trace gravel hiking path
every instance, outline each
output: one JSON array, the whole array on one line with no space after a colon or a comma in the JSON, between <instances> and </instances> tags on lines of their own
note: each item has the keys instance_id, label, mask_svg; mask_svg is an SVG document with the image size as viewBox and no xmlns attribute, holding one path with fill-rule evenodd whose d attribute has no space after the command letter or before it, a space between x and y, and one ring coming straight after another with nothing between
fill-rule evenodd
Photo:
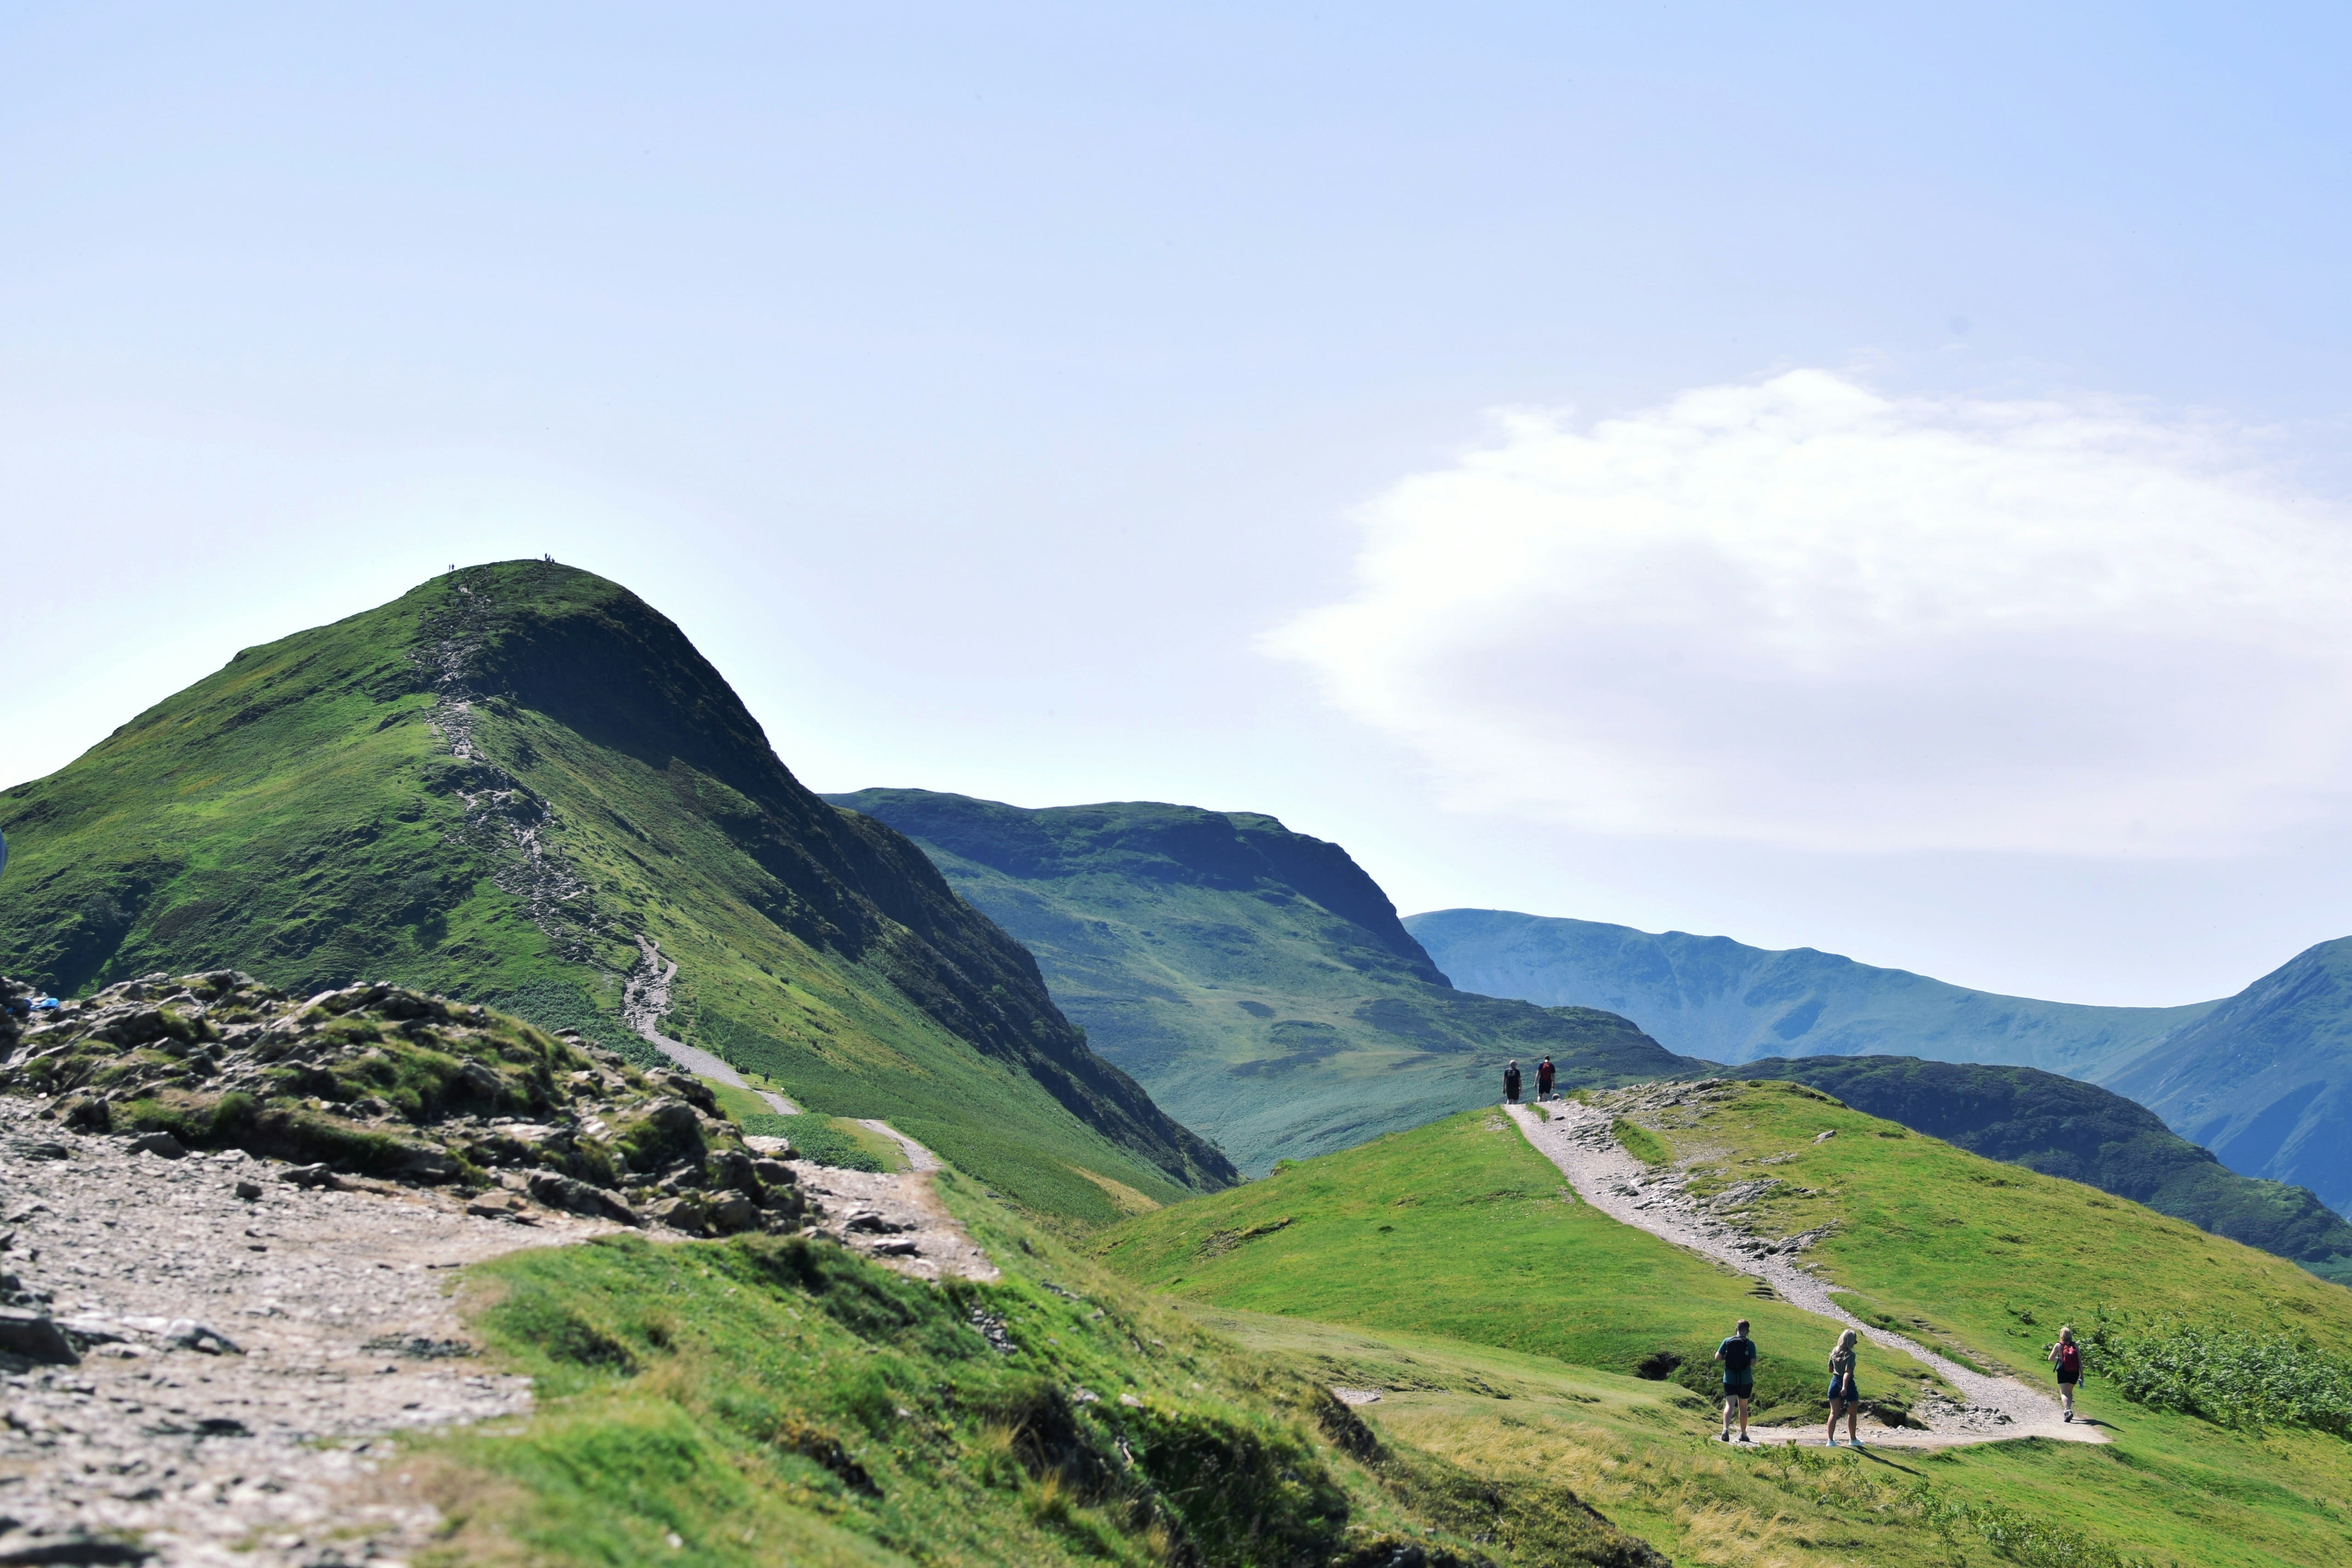
<instances>
[{"instance_id":1,"label":"gravel hiking path","mask_svg":"<svg viewBox=\"0 0 2352 1568\"><path fill-rule=\"evenodd\" d=\"M624 1019L636 1033L693 1075L755 1093L781 1115L799 1114L799 1108L780 1093L753 1089L732 1067L719 1057L660 1034L657 1024L669 1006L670 987L679 967L675 961L666 961L655 942L641 933L636 937L643 965L625 984Z\"/></svg>"},{"instance_id":2,"label":"gravel hiking path","mask_svg":"<svg viewBox=\"0 0 2352 1568\"><path fill-rule=\"evenodd\" d=\"M878 1119L859 1119L859 1124L889 1138L898 1144L908 1161L910 1172L919 1173L941 1169L943 1163L937 1156L915 1140L898 1131L885 1121Z\"/></svg>"},{"instance_id":3,"label":"gravel hiking path","mask_svg":"<svg viewBox=\"0 0 2352 1568\"><path fill-rule=\"evenodd\" d=\"M937 1195L928 1172L878 1173L794 1163L801 1186L819 1201L824 1215L820 1232L898 1272L934 1283L944 1276L992 1283L1001 1277L998 1269Z\"/></svg>"},{"instance_id":4,"label":"gravel hiking path","mask_svg":"<svg viewBox=\"0 0 2352 1568\"><path fill-rule=\"evenodd\" d=\"M580 1241L620 1227L546 1210L530 1226L469 1216L457 1195L410 1190L307 1190L278 1179L286 1166L233 1152L173 1159L130 1152L128 1139L73 1132L37 1116L39 1101L0 1097L0 1262L84 1347L79 1365L37 1364L9 1357L0 1389L0 1563L131 1563L147 1554L166 1564L289 1568L404 1559L433 1544L434 1510L400 1496L396 1474L373 1474L392 1453L380 1434L524 1415L532 1407L528 1378L484 1371L446 1291L452 1269L518 1248ZM145 1551L107 1544L124 1535L143 1537Z\"/></svg>"},{"instance_id":5,"label":"gravel hiking path","mask_svg":"<svg viewBox=\"0 0 2352 1568\"><path fill-rule=\"evenodd\" d=\"M1963 1392L1967 1405L1923 1402L1914 1414L1928 1429L1870 1427L1865 1443L1886 1447L1936 1447L2029 1437L2095 1444L2108 1441L2095 1425L2065 1422L2056 1398L2018 1379L1976 1373L1909 1339L1862 1321L1830 1300L1831 1286L1798 1266L1789 1254L1762 1254L1756 1239L1684 1197L1680 1173L1653 1172L1623 1149L1611 1131L1612 1116L1603 1109L1566 1100L1547 1104L1548 1121L1522 1104L1505 1108L1530 1143L1563 1172L1580 1197L1605 1215L1766 1283L1780 1300L1854 1329L1871 1343L1912 1356ZM1822 1444L1822 1426L1748 1428L1759 1442ZM1793 1352L1825 1363L1831 1334L1817 1350Z\"/></svg>"}]
</instances>

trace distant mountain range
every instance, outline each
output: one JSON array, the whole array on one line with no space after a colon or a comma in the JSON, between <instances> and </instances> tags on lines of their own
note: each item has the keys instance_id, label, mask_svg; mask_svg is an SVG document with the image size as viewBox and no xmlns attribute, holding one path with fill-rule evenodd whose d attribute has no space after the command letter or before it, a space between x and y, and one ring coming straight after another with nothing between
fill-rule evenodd
<instances>
[{"instance_id":1,"label":"distant mountain range","mask_svg":"<svg viewBox=\"0 0 2352 1568\"><path fill-rule=\"evenodd\" d=\"M932 857L955 889L1031 947L1055 1000L1103 1052L1253 1173L1496 1099L1501 1063L1515 1055L1528 1070L1547 1049L1564 1066L1564 1085L1721 1073L1799 1079L1862 1109L1989 1156L2086 1183L2352 1283L2352 1226L2304 1187L2240 1175L2176 1134L2144 1106L2084 1081L2022 1065L1949 1063L1874 1055L1767 1057L1723 1051L1738 1067L1664 1048L1626 1018L1591 1008L1544 1008L1452 985L1408 927L1450 931L1524 928L1529 916L1397 918L1384 892L1339 846L1290 831L1273 817L1153 803L1122 803L1034 810L942 793L898 789L826 797L897 826ZM1979 1037L2078 1058L2096 1041L2144 1049L2150 1014L2200 1017L2212 1009L2087 1009L1988 995L1819 953L1769 954L1719 939L1648 938L1647 962L1678 975L1686 1008L1663 1014L1687 1042L1691 1021L1779 1040L1770 1021L1816 999L1791 982L1811 974L1824 992L1806 1042L1859 1044L1911 1026L1955 1050ZM1534 922L1611 934L1639 973L1643 933L1583 922ZM1779 988L1780 1014L1759 996L1743 1019L1740 995ZM1647 1006L1625 986L1611 1000Z\"/></svg>"},{"instance_id":2,"label":"distant mountain range","mask_svg":"<svg viewBox=\"0 0 2352 1568\"><path fill-rule=\"evenodd\" d=\"M1120 803L1034 810L920 789L876 789L825 798L880 820L920 844L959 893L1031 948L1060 1007L1087 1030L1091 1046L1141 1081L1161 1107L1214 1141L1245 1173L1264 1173L1280 1157L1309 1157L1499 1098L1503 1059L1519 1057L1532 1094L1537 1058L1550 1053L1568 1084L1612 1084L1697 1069L1612 1013L1574 1006L1551 1008L1454 990L1400 922L1389 899L1339 846L1290 831L1274 817L1153 803Z\"/></svg>"},{"instance_id":3,"label":"distant mountain range","mask_svg":"<svg viewBox=\"0 0 2352 1568\"><path fill-rule=\"evenodd\" d=\"M1728 940L1496 910L1448 910L1408 917L1402 921L1456 984L1547 1005L1580 1005L1621 1011L1670 1049L1738 1065L1770 1057L1884 1055L2033 1067L2100 1084L2150 1108L2171 1130L2242 1174L2311 1188L2337 1211L2352 1210L2352 938L2318 944L2230 998L2168 1008L2090 1007L1979 992L1807 949L1769 952Z\"/></svg>"},{"instance_id":4,"label":"distant mountain range","mask_svg":"<svg viewBox=\"0 0 2352 1568\"><path fill-rule=\"evenodd\" d=\"M2219 1005L2211 1002L2168 1008L2102 1007L2039 1001L1967 989L1905 971L1878 968L1811 949L1766 951L1717 936L1645 932L1623 926L1485 910L1454 909L1411 916L1402 922L1457 985L1543 1004L1600 1006L1625 1014L1671 1049L1734 1065L1769 1057L1875 1054L2022 1065L2080 1077L2139 1051Z\"/></svg>"},{"instance_id":5,"label":"distant mountain range","mask_svg":"<svg viewBox=\"0 0 2352 1568\"><path fill-rule=\"evenodd\" d=\"M2231 1169L2310 1185L2340 1210L2352 1211L2352 937L2318 944L2162 1037L2147 1049L2095 1075L2100 1082L2150 1107L2183 1136L2211 1148Z\"/></svg>"}]
</instances>

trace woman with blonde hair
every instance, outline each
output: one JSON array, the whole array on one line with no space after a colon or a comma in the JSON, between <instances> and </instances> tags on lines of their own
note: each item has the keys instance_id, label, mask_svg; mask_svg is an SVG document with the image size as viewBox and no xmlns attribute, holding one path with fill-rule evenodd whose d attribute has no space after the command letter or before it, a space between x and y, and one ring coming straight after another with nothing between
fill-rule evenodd
<instances>
[{"instance_id":1,"label":"woman with blonde hair","mask_svg":"<svg viewBox=\"0 0 2352 1568\"><path fill-rule=\"evenodd\" d=\"M2074 1398L2077 1385L2081 1382L2083 1366L2081 1352L2072 1326L2063 1326L2057 1342L2049 1347L2048 1357L2055 1371L2063 1406L2063 1420L2068 1423L2075 1421Z\"/></svg>"},{"instance_id":2,"label":"woman with blonde hair","mask_svg":"<svg viewBox=\"0 0 2352 1568\"><path fill-rule=\"evenodd\" d=\"M1842 1408L1847 1421L1851 1446L1861 1447L1858 1432L1859 1394L1855 1378L1857 1331L1850 1327L1843 1332L1828 1360L1831 1380L1828 1391L1829 1413L1827 1430L1827 1446L1837 1447L1836 1429Z\"/></svg>"}]
</instances>

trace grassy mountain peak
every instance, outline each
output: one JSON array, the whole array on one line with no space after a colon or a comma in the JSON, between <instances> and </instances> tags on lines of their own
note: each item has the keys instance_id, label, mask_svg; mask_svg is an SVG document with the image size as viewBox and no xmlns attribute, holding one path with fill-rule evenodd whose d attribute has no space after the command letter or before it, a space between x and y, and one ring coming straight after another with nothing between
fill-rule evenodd
<instances>
[{"instance_id":1,"label":"grassy mountain peak","mask_svg":"<svg viewBox=\"0 0 2352 1568\"><path fill-rule=\"evenodd\" d=\"M541 1024L628 1047L618 1004L647 937L679 965L665 1027L830 1113L883 1117L1025 1202L1079 1219L1113 1218L1119 1187L1158 1202L1232 1179L1232 1167L1094 1052L1055 1006L1029 954L951 892L919 850L877 822L830 807L793 778L734 691L671 621L618 584L549 562L510 562L452 572L375 609L239 653L226 667L141 714L57 774L0 793L0 825L15 848L0 896L0 967L69 994L144 973L237 967L298 993L372 978L484 998Z\"/></svg>"}]
</instances>

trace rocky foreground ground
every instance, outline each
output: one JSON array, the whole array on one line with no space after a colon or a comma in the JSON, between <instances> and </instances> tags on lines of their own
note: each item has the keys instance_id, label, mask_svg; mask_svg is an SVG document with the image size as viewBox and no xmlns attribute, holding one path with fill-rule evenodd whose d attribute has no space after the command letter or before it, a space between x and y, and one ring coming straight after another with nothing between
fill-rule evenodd
<instances>
[{"instance_id":1,"label":"rocky foreground ground","mask_svg":"<svg viewBox=\"0 0 2352 1568\"><path fill-rule=\"evenodd\" d=\"M784 1140L742 1139L690 1077L654 1072L485 1010L389 986L361 986L299 1001L230 973L131 981L78 1004L38 1007L30 989L0 980L0 1564L160 1562L294 1568L403 1561L432 1539L433 1510L404 1496L390 1433L525 1414L529 1383L483 1366L447 1293L456 1269L519 1247L565 1244L634 1226L678 1239L761 1228L824 1235L917 1277L995 1274L919 1176L877 1177L794 1162Z\"/></svg>"}]
</instances>

